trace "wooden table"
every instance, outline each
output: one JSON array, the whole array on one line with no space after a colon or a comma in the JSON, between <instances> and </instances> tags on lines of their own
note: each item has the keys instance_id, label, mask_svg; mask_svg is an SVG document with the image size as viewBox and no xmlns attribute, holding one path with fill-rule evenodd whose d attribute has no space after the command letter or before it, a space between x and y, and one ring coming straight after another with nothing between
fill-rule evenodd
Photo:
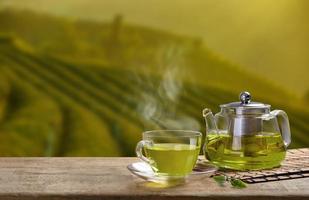
<instances>
[{"instance_id":1,"label":"wooden table","mask_svg":"<svg viewBox=\"0 0 309 200\"><path fill-rule=\"evenodd\" d=\"M186 184L170 188L158 188L148 187L144 181L131 174L125 167L129 164L138 160L135 158L0 158L0 200L13 199L99 199L130 199L134 200L145 199L149 200L158 199L226 199L235 199L239 200L244 199L269 199L273 200L278 199L309 199L309 178L257 184L250 184L246 189L235 189L228 186L224 187L220 187L210 178L205 175L193 176L187 180Z\"/></svg>"}]
</instances>

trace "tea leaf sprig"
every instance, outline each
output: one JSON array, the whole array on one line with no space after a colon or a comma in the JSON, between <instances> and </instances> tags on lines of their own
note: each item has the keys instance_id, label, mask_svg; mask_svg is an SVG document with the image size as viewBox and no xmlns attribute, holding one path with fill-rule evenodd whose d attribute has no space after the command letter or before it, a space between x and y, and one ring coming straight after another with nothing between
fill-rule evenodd
<instances>
[{"instance_id":1,"label":"tea leaf sprig","mask_svg":"<svg viewBox=\"0 0 309 200\"><path fill-rule=\"evenodd\" d=\"M217 175L213 176L213 179L221 186L225 186L225 183L230 183L232 187L239 189L245 188L247 187L246 183L245 183L239 179L234 178L223 175Z\"/></svg>"}]
</instances>

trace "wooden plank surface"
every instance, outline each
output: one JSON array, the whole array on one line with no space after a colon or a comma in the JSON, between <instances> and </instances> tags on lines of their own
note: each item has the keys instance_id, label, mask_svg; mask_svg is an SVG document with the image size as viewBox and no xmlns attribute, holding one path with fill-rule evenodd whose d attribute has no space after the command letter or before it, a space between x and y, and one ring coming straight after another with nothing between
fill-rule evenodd
<instances>
[{"instance_id":1,"label":"wooden plank surface","mask_svg":"<svg viewBox=\"0 0 309 200\"><path fill-rule=\"evenodd\" d=\"M143 180L132 175L125 167L130 163L138 161L136 158L0 158L0 199L87 199L145 199L149 200L156 199L238 199L309 199L309 179L307 178L257 184L250 184L246 189L235 189L228 186L224 187L219 187L212 179L205 175L190 176L184 185L170 188L155 188L147 186Z\"/></svg>"}]
</instances>

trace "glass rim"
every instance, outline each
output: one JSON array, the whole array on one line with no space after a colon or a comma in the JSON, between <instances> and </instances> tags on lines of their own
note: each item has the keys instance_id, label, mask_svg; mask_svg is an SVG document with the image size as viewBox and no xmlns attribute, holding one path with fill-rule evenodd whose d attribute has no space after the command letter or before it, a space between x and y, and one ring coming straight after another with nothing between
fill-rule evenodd
<instances>
[{"instance_id":1,"label":"glass rim","mask_svg":"<svg viewBox=\"0 0 309 200\"><path fill-rule=\"evenodd\" d=\"M143 138L144 136L155 137L202 137L202 133L198 131L190 130L183 130L167 129L163 129L161 130L156 130L144 131L143 134ZM166 132L179 133L177 132L182 133L180 132L187 134L185 133L190 133L186 135L155 135L155 133L163 133L161 132Z\"/></svg>"}]
</instances>

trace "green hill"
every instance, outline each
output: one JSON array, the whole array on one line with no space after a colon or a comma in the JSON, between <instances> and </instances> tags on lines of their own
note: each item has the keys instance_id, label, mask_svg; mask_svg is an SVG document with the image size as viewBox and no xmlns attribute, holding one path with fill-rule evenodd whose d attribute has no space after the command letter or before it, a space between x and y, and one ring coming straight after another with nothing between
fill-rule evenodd
<instances>
[{"instance_id":1,"label":"green hill","mask_svg":"<svg viewBox=\"0 0 309 200\"><path fill-rule=\"evenodd\" d=\"M251 91L255 97L262 98L265 96L271 97L278 93L281 98L273 98L274 101L284 103L299 104L294 97L281 88L274 85L273 82L262 77L255 76L219 57L208 49L200 38L191 38L168 33L163 31L127 24L121 15L115 17L111 22L101 23L92 21L78 20L68 20L63 18L40 14L25 10L21 11L6 9L0 11L0 32L7 33L21 39L29 44L37 51L62 58L71 61L89 64L95 64L113 67L118 67L122 69L131 69L140 73L152 74L155 73L159 76L166 72L167 68L177 66L180 72L187 74L185 76L177 77L189 82L196 83L202 85L217 87L238 93L240 91L245 89Z\"/></svg>"},{"instance_id":2,"label":"green hill","mask_svg":"<svg viewBox=\"0 0 309 200\"><path fill-rule=\"evenodd\" d=\"M291 122L293 141L291 147L303 147L309 145L307 134L309 114L306 109L300 109L301 103L283 90L273 85L271 81L253 75L219 58L208 50L202 42L196 39L178 36L152 29L122 24L121 17L116 18L112 23L101 24L96 22L72 21L29 12L6 10L0 12L0 30L2 34L0 40L0 155L55 156L107 156L134 155L134 148L144 130L159 128L189 128L205 132L201 111L205 106L217 111L219 104L237 100L238 93L245 89L250 90L256 100L272 104L274 108L280 108L287 111Z\"/></svg>"}]
</instances>

